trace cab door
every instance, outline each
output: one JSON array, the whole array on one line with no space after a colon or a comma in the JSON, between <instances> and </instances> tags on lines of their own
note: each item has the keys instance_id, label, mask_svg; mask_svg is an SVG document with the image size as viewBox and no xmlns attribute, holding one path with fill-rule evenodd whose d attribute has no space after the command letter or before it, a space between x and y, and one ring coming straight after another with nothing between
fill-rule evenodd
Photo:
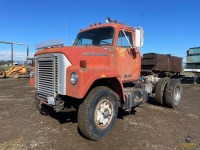
<instances>
[{"instance_id":1,"label":"cab door","mask_svg":"<svg viewBox=\"0 0 200 150\"><path fill-rule=\"evenodd\" d=\"M117 70L119 74L121 77L122 82L128 82L138 80L140 75L141 67L141 62L140 53L136 47L134 47L134 36L133 31L120 30L118 34L117 43L116 42L117 48L116 46L117 64Z\"/></svg>"}]
</instances>

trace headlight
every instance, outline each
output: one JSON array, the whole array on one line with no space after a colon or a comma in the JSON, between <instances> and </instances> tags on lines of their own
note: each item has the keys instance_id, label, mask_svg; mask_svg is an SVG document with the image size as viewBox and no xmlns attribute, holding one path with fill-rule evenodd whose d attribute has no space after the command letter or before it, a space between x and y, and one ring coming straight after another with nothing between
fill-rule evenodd
<instances>
[{"instance_id":1,"label":"headlight","mask_svg":"<svg viewBox=\"0 0 200 150\"><path fill-rule=\"evenodd\" d=\"M77 83L78 79L78 74L74 72L72 72L70 76L70 80L72 85L75 85Z\"/></svg>"}]
</instances>

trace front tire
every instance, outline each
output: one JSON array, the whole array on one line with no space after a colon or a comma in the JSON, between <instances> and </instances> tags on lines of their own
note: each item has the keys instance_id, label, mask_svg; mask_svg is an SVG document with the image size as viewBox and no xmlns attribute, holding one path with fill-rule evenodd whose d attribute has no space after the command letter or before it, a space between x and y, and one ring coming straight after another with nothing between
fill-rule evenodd
<instances>
[{"instance_id":1,"label":"front tire","mask_svg":"<svg viewBox=\"0 0 200 150\"><path fill-rule=\"evenodd\" d=\"M117 119L118 109L116 97L111 89L103 86L99 86L99 87L94 88L88 95L84 101L80 106L78 112L78 120L79 128L83 135L87 138L91 140L98 140L105 136L111 131L116 120Z\"/></svg>"},{"instance_id":2,"label":"front tire","mask_svg":"<svg viewBox=\"0 0 200 150\"><path fill-rule=\"evenodd\" d=\"M35 94L35 106L40 113L40 114L45 115L49 115L50 111L50 110L49 106L48 106L44 104L43 105L38 96L38 95L37 91Z\"/></svg>"},{"instance_id":3,"label":"front tire","mask_svg":"<svg viewBox=\"0 0 200 150\"><path fill-rule=\"evenodd\" d=\"M12 76L14 79L18 79L19 77L19 73L17 72L13 72Z\"/></svg>"}]
</instances>

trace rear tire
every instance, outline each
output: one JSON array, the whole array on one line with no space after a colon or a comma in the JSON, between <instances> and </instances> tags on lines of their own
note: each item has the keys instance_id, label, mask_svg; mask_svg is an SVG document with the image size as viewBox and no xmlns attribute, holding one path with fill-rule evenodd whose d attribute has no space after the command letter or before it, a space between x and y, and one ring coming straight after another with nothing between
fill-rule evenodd
<instances>
[{"instance_id":1,"label":"rear tire","mask_svg":"<svg viewBox=\"0 0 200 150\"><path fill-rule=\"evenodd\" d=\"M87 138L91 140L98 140L105 136L111 131L116 120L117 119L118 109L116 97L111 89L108 88L103 86L99 86L99 87L94 88L88 95L84 101L80 106L78 112L78 120L79 128L82 134Z\"/></svg>"},{"instance_id":2,"label":"rear tire","mask_svg":"<svg viewBox=\"0 0 200 150\"><path fill-rule=\"evenodd\" d=\"M169 79L167 78L163 78L159 80L156 85L155 92L156 94L155 99L156 103L160 105L164 105L166 91L166 87L169 81Z\"/></svg>"},{"instance_id":3,"label":"rear tire","mask_svg":"<svg viewBox=\"0 0 200 150\"><path fill-rule=\"evenodd\" d=\"M171 79L167 85L166 89L165 100L165 105L168 107L173 108L177 107L180 102L182 93L182 85L179 79Z\"/></svg>"},{"instance_id":4,"label":"rear tire","mask_svg":"<svg viewBox=\"0 0 200 150\"><path fill-rule=\"evenodd\" d=\"M5 76L5 70L2 68L0 68L0 78L4 78Z\"/></svg>"}]
</instances>

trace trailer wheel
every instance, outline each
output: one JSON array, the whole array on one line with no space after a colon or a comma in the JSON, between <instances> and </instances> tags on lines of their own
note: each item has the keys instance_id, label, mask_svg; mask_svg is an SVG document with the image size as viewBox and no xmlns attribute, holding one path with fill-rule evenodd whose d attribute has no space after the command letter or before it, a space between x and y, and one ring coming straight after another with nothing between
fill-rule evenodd
<instances>
[{"instance_id":1,"label":"trailer wheel","mask_svg":"<svg viewBox=\"0 0 200 150\"><path fill-rule=\"evenodd\" d=\"M107 135L112 129L117 117L118 110L116 97L111 89L108 88L103 86L101 86L93 89L88 95L84 101L80 106L78 112L78 120L79 128L82 134L87 138L91 140L98 140Z\"/></svg>"},{"instance_id":2,"label":"trailer wheel","mask_svg":"<svg viewBox=\"0 0 200 150\"><path fill-rule=\"evenodd\" d=\"M38 93L36 91L35 98L35 106L40 113L40 114L45 115L49 115L50 111L50 107L49 109L48 106L44 104L43 105L38 97Z\"/></svg>"},{"instance_id":3,"label":"trailer wheel","mask_svg":"<svg viewBox=\"0 0 200 150\"><path fill-rule=\"evenodd\" d=\"M13 72L12 77L16 79L19 78L19 73L17 72Z\"/></svg>"},{"instance_id":4,"label":"trailer wheel","mask_svg":"<svg viewBox=\"0 0 200 150\"><path fill-rule=\"evenodd\" d=\"M181 99L182 91L182 85L179 79L171 79L167 85L166 89L165 100L165 104L167 107L174 108L177 106L178 106L179 103Z\"/></svg>"},{"instance_id":5,"label":"trailer wheel","mask_svg":"<svg viewBox=\"0 0 200 150\"><path fill-rule=\"evenodd\" d=\"M0 78L4 78L5 76L5 70L2 68L0 68Z\"/></svg>"},{"instance_id":6,"label":"trailer wheel","mask_svg":"<svg viewBox=\"0 0 200 150\"><path fill-rule=\"evenodd\" d=\"M167 78L163 78L159 80L156 85L155 91L156 95L155 98L156 102L160 105L164 105L165 94L166 92L166 87L169 81L169 79Z\"/></svg>"}]
</instances>

